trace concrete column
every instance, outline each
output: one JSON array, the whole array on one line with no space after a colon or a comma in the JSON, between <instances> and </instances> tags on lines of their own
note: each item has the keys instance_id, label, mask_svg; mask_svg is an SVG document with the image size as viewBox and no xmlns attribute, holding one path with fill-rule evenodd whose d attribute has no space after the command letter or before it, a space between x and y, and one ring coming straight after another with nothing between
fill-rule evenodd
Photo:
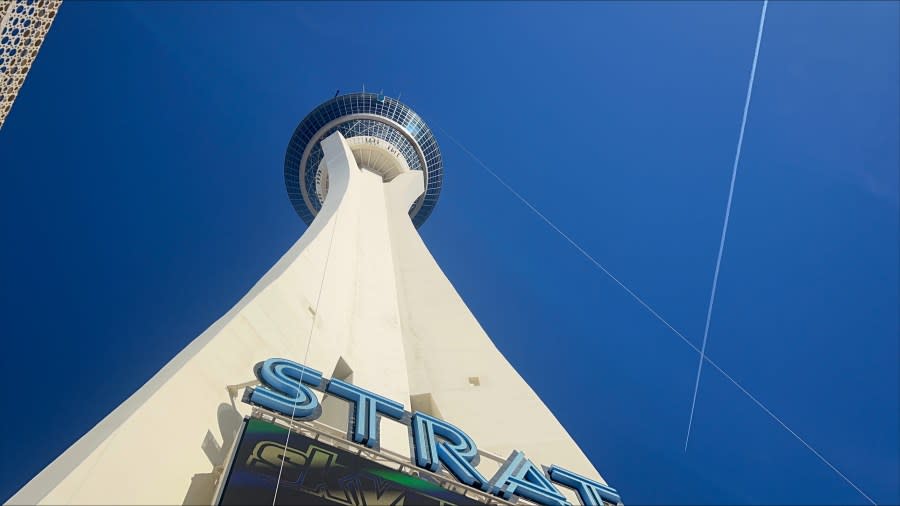
<instances>
[{"instance_id":1,"label":"concrete column","mask_svg":"<svg viewBox=\"0 0 900 506\"><path fill-rule=\"evenodd\" d=\"M421 172L406 169L386 184L378 174L360 168L347 141L337 132L322 141L329 181L326 201L307 231L238 304L192 342L137 391L13 496L9 504L174 504L211 502L218 466L222 466L248 406L231 397L225 387L253 379L253 365L271 357L286 357L320 370L326 376L352 372L352 383L405 404L437 415L464 429L482 449L504 456L518 448L539 464L558 464L586 476L600 478L595 469L558 421L494 346L429 253L410 220L408 210L425 188ZM382 447L409 455L406 427L384 420L381 429ZM327 423L341 424L341 413L329 408ZM329 407L343 401L331 398Z\"/></svg>"}]
</instances>

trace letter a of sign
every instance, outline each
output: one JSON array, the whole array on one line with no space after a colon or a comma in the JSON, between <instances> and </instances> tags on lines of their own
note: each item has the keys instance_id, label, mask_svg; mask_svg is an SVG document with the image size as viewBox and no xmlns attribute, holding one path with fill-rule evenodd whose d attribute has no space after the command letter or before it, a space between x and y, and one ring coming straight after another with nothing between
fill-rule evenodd
<instances>
[{"instance_id":1,"label":"letter a of sign","mask_svg":"<svg viewBox=\"0 0 900 506\"><path fill-rule=\"evenodd\" d=\"M491 482L494 489L494 494L508 500L514 495L529 499L545 506L566 506L567 502L565 496L561 494L536 466L519 451L513 451Z\"/></svg>"}]
</instances>

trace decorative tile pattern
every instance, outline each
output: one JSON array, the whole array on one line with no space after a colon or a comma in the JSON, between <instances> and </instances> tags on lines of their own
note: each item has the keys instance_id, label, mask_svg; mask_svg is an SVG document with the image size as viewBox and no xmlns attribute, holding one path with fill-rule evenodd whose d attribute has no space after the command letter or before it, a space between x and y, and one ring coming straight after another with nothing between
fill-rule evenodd
<instances>
[{"instance_id":1,"label":"decorative tile pattern","mask_svg":"<svg viewBox=\"0 0 900 506\"><path fill-rule=\"evenodd\" d=\"M61 3L61 0L0 0L0 126L1 128L49 29Z\"/></svg>"}]
</instances>

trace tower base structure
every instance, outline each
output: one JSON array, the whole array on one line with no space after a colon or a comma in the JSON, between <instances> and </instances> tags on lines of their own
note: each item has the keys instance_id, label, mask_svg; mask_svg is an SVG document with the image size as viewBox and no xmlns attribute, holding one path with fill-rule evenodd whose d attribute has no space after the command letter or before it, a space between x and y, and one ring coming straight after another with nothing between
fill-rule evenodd
<instances>
[{"instance_id":1,"label":"tower base structure","mask_svg":"<svg viewBox=\"0 0 900 506\"><path fill-rule=\"evenodd\" d=\"M429 253L407 213L424 189L422 171L399 171L390 178L359 166L365 162L338 131L321 142L328 179L327 199L306 232L241 301L178 354L150 380L13 496L8 504L211 504L244 417L257 409L241 401L242 387L254 384L254 367L273 357L284 357L401 403L411 412L421 412L464 429L481 451L504 457L519 449L536 464L556 464L597 482L606 483L556 418L496 348ZM409 426L380 416L380 449L396 455L411 455ZM350 404L334 396L318 393L322 423L347 433ZM488 478L500 470L501 463L482 458L478 469Z\"/></svg>"}]
</instances>

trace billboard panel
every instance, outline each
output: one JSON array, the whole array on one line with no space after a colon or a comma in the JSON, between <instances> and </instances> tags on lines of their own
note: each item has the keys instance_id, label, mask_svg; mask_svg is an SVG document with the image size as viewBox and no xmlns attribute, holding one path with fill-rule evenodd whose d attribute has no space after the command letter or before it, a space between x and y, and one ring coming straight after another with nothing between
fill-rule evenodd
<instances>
[{"instance_id":1,"label":"billboard panel","mask_svg":"<svg viewBox=\"0 0 900 506\"><path fill-rule=\"evenodd\" d=\"M401 506L408 505L424 506L479 505L477 501L451 492L431 482L399 472L361 457L293 432L286 449L287 429L252 417L244 425L219 501L219 505L273 504L277 478L282 472L275 505L327 505L366 506L381 505Z\"/></svg>"}]
</instances>

